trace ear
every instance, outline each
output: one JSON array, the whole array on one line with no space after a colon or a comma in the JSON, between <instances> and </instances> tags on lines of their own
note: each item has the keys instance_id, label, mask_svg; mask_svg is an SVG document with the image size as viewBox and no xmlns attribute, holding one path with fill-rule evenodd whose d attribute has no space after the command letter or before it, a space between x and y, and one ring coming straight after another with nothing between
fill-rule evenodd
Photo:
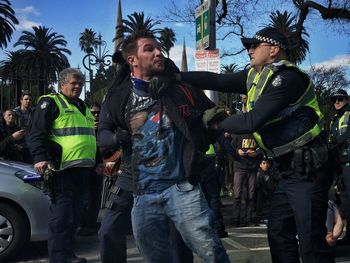
<instances>
[{"instance_id":1,"label":"ear","mask_svg":"<svg viewBox=\"0 0 350 263\"><path fill-rule=\"evenodd\" d=\"M134 66L136 66L136 61L137 63L136 58L136 56L132 55L131 55L127 57L127 61L129 65Z\"/></svg>"},{"instance_id":2,"label":"ear","mask_svg":"<svg viewBox=\"0 0 350 263\"><path fill-rule=\"evenodd\" d=\"M275 56L276 58L280 50L280 47L278 46L271 46L270 51L270 56L275 58Z\"/></svg>"}]
</instances>

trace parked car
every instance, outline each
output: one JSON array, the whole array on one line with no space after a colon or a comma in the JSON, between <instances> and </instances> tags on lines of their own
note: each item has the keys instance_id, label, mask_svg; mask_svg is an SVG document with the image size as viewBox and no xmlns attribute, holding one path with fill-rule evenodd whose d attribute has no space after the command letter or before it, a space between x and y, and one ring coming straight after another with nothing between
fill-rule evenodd
<instances>
[{"instance_id":1,"label":"parked car","mask_svg":"<svg viewBox=\"0 0 350 263\"><path fill-rule=\"evenodd\" d=\"M35 180L29 184L23 181L24 176L33 177L38 176L31 165L23 163L5 160L0 160L0 262L4 262L10 258L25 245L30 241L41 241L47 239L47 230L49 198L45 195L41 189L42 185L41 181Z\"/></svg>"}]
</instances>

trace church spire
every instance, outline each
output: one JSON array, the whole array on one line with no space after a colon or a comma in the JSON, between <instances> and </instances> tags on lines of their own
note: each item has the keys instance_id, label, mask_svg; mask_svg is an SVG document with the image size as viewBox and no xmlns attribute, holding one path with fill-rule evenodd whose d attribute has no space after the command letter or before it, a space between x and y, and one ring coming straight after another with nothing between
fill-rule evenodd
<instances>
[{"instance_id":1,"label":"church spire","mask_svg":"<svg viewBox=\"0 0 350 263\"><path fill-rule=\"evenodd\" d=\"M120 46L123 40L123 32L120 30L122 26L122 13L121 4L121 0L118 0L118 7L117 16L116 25L117 23L115 38L115 44L114 51L121 47Z\"/></svg>"},{"instance_id":2,"label":"church spire","mask_svg":"<svg viewBox=\"0 0 350 263\"><path fill-rule=\"evenodd\" d=\"M183 45L182 59L181 70L182 72L186 72L188 71L187 60L186 48L185 44L185 40L184 38Z\"/></svg>"}]
</instances>

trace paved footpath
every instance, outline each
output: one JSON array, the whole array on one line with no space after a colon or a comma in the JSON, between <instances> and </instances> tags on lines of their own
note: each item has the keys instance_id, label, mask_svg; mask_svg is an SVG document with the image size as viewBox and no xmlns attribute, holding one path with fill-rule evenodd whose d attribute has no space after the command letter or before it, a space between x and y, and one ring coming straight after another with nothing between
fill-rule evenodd
<instances>
[{"instance_id":1,"label":"paved footpath","mask_svg":"<svg viewBox=\"0 0 350 263\"><path fill-rule=\"evenodd\" d=\"M223 238L222 241L232 262L237 263L267 263L271 262L266 232L266 226L235 228L230 225L232 221L232 198L226 198L222 201L224 205L223 209L224 219L229 236L228 238ZM99 251L99 244L97 236L83 237L76 237L76 255L87 258L89 263L95 263L100 262ZM31 243L18 257L14 262L29 262L34 263L47 262L47 242L37 242L35 243ZM128 256L128 262L140 263L145 262L136 247L132 236L128 236L128 248L127 252ZM338 247L336 253L336 263L350 263L350 246L345 246L343 247ZM199 258L195 258L195 262L202 262Z\"/></svg>"}]
</instances>

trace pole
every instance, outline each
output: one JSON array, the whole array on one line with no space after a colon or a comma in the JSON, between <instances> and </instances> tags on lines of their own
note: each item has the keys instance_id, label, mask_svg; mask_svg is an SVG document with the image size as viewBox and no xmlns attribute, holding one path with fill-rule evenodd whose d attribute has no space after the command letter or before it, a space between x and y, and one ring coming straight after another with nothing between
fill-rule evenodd
<instances>
[{"instance_id":1,"label":"pole","mask_svg":"<svg viewBox=\"0 0 350 263\"><path fill-rule=\"evenodd\" d=\"M212 50L216 49L216 0L210 0L210 8L209 12L210 16L210 32L209 45L209 49Z\"/></svg>"},{"instance_id":2,"label":"pole","mask_svg":"<svg viewBox=\"0 0 350 263\"><path fill-rule=\"evenodd\" d=\"M210 19L209 18L210 23L209 36L209 50L215 50L216 48L216 5L216 1L214 0L207 0L211 2L210 3L209 15ZM208 90L206 90L205 93L214 103L217 103L218 101L218 95L216 91Z\"/></svg>"}]
</instances>

